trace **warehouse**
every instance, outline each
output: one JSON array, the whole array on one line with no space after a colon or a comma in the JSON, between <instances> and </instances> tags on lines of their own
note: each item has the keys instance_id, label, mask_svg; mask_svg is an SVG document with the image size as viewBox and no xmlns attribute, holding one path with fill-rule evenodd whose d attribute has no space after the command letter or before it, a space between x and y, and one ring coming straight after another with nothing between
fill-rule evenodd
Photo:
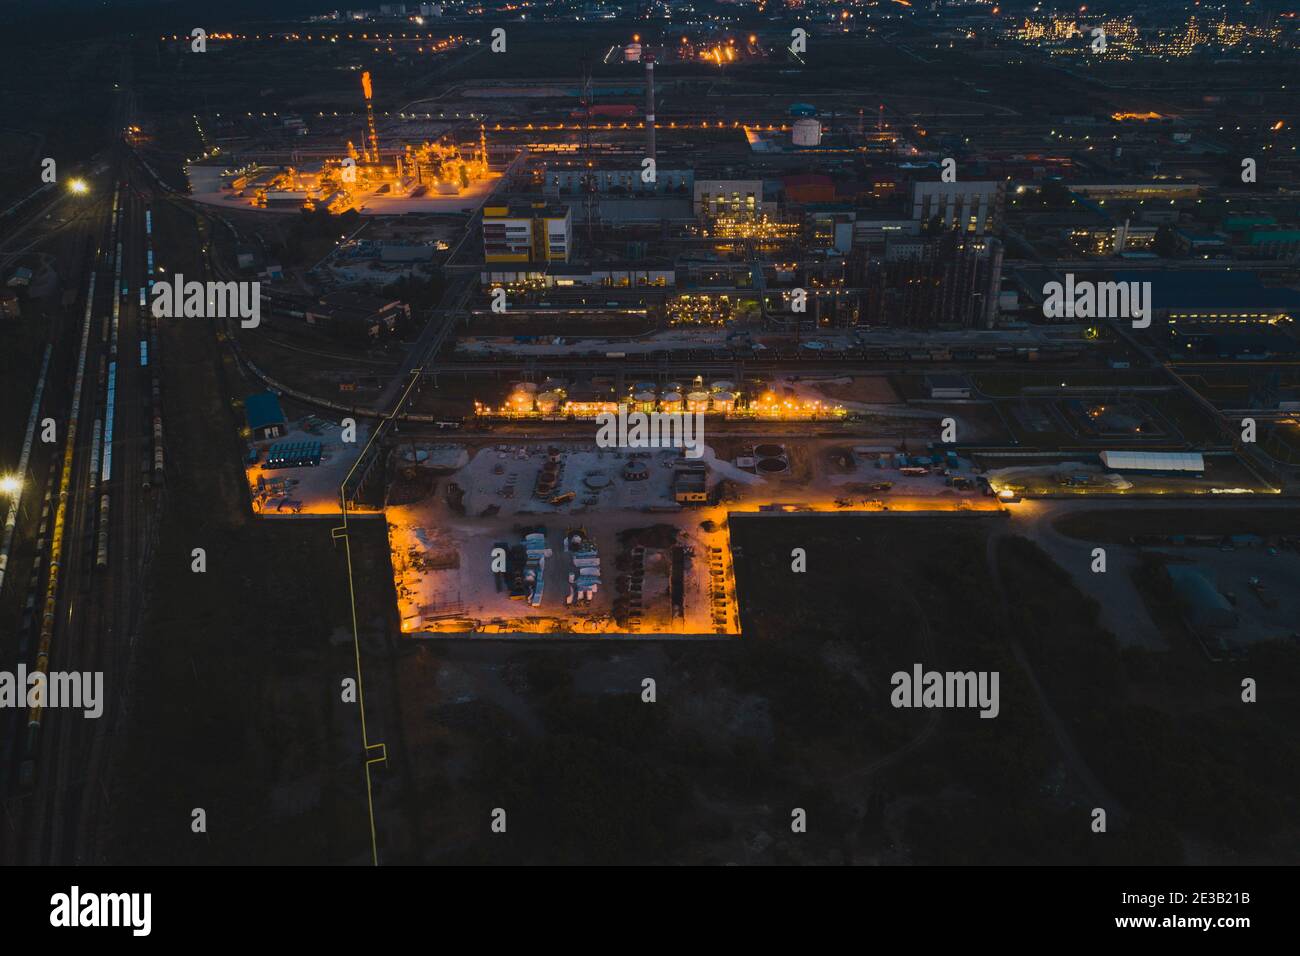
<instances>
[{"instance_id":1,"label":"warehouse","mask_svg":"<svg viewBox=\"0 0 1300 956\"><path fill-rule=\"evenodd\" d=\"M286 418L276 394L269 391L248 396L245 400L245 414L248 427L254 440L264 440L284 436L286 429Z\"/></svg>"},{"instance_id":2,"label":"warehouse","mask_svg":"<svg viewBox=\"0 0 1300 956\"><path fill-rule=\"evenodd\" d=\"M1300 311L1300 294L1290 289L1265 285L1259 272L1217 271L1180 271L1174 274L1151 271L1117 271L1110 278L1120 282L1151 282L1150 302L1156 322L1167 320L1171 326L1202 325L1217 326L1290 322Z\"/></svg>"},{"instance_id":3,"label":"warehouse","mask_svg":"<svg viewBox=\"0 0 1300 956\"><path fill-rule=\"evenodd\" d=\"M1205 469L1204 456L1197 452L1101 451L1100 456L1103 466L1112 471L1151 473L1193 473L1198 476L1202 475Z\"/></svg>"}]
</instances>

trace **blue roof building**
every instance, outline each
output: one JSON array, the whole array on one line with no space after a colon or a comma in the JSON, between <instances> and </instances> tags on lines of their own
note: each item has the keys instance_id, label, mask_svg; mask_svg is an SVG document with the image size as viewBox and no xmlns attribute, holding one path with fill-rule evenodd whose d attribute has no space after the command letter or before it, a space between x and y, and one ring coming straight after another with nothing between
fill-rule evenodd
<instances>
[{"instance_id":1,"label":"blue roof building","mask_svg":"<svg viewBox=\"0 0 1300 956\"><path fill-rule=\"evenodd\" d=\"M266 391L248 396L245 400L245 413L248 426L255 440L267 439L279 437L286 433L286 418L276 394L270 391Z\"/></svg>"}]
</instances>

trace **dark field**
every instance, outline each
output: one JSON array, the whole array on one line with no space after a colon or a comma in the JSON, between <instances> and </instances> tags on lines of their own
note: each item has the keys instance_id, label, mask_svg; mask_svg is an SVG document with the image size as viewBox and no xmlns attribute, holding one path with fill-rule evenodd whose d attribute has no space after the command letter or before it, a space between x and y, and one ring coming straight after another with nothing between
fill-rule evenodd
<instances>
[{"instance_id":1,"label":"dark field","mask_svg":"<svg viewBox=\"0 0 1300 956\"><path fill-rule=\"evenodd\" d=\"M986 561L987 535L1001 519L944 517L733 518L745 634L726 642L515 643L484 641L404 644L394 659L368 661L367 688L383 722L400 719L400 732L387 736L392 771L377 771L380 857L383 862L1044 862L1169 859L1169 841L1112 825L1110 841L1088 833L1088 805L1060 760L1004 629ZM927 668L1001 671L1001 716L985 721L972 711L898 710L889 706L890 675L920 662ZM807 549L808 572L791 573L790 550ZM792 809L808 811L808 832L791 832ZM507 832L492 833L490 816L498 807L507 813ZM641 701L644 678L656 681L656 703Z\"/></svg>"}]
</instances>

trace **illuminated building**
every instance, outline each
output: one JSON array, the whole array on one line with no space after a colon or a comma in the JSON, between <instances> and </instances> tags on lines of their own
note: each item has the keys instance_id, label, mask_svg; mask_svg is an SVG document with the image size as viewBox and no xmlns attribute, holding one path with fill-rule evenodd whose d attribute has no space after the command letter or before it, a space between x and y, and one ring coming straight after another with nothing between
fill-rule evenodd
<instances>
[{"instance_id":1,"label":"illuminated building","mask_svg":"<svg viewBox=\"0 0 1300 956\"><path fill-rule=\"evenodd\" d=\"M1184 56L1192 54L1198 45L1202 45L1208 42L1208 36L1201 32L1196 17L1192 15L1189 19L1185 32L1170 42L1168 52L1174 56Z\"/></svg>"},{"instance_id":2,"label":"illuminated building","mask_svg":"<svg viewBox=\"0 0 1300 956\"><path fill-rule=\"evenodd\" d=\"M569 207L536 202L529 205L485 205L483 212L483 238L485 263L513 262L568 262L572 241L572 215Z\"/></svg>"},{"instance_id":3,"label":"illuminated building","mask_svg":"<svg viewBox=\"0 0 1300 956\"><path fill-rule=\"evenodd\" d=\"M693 196L693 209L698 217L714 217L722 215L753 216L765 210L762 180L754 179L739 180L695 179Z\"/></svg>"}]
</instances>

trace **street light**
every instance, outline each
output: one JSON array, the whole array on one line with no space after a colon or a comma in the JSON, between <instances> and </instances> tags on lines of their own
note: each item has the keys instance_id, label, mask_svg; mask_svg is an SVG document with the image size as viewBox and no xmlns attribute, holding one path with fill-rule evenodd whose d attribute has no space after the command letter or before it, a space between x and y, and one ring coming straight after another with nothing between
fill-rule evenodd
<instances>
[{"instance_id":1,"label":"street light","mask_svg":"<svg viewBox=\"0 0 1300 956\"><path fill-rule=\"evenodd\" d=\"M22 487L22 480L18 475L12 474L8 474L0 477L0 494L7 496L16 496Z\"/></svg>"},{"instance_id":2,"label":"street light","mask_svg":"<svg viewBox=\"0 0 1300 956\"><path fill-rule=\"evenodd\" d=\"M76 178L69 181L68 188L73 194L80 195L86 194L89 190L88 185L84 179Z\"/></svg>"}]
</instances>

